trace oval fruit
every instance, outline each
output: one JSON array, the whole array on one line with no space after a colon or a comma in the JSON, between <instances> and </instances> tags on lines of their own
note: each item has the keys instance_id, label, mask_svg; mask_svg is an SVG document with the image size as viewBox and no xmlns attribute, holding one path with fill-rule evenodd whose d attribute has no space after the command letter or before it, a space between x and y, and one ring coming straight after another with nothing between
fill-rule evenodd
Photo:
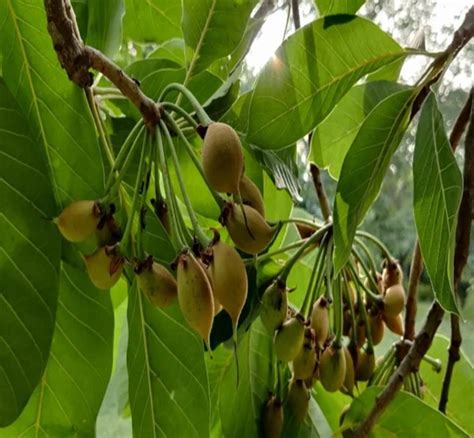
<instances>
[{"instance_id":1,"label":"oval fruit","mask_svg":"<svg viewBox=\"0 0 474 438\"><path fill-rule=\"evenodd\" d=\"M184 317L190 326L201 336L209 349L209 339L213 321L214 311L214 301L211 286L207 276L202 266L191 252L180 255L178 260L177 269L177 294L180 307Z\"/></svg>"},{"instance_id":2,"label":"oval fruit","mask_svg":"<svg viewBox=\"0 0 474 438\"><path fill-rule=\"evenodd\" d=\"M232 240L237 247L248 254L257 254L267 247L274 236L275 228L269 225L258 211L248 205L243 205L243 209L245 213L246 221L241 208L236 204L228 204L225 208L222 218Z\"/></svg>"},{"instance_id":3,"label":"oval fruit","mask_svg":"<svg viewBox=\"0 0 474 438\"><path fill-rule=\"evenodd\" d=\"M245 266L240 256L234 248L219 240L212 245L212 260L209 266L209 271L213 292L218 301L231 318L234 330L236 329L241 311L246 301L248 289L247 275Z\"/></svg>"},{"instance_id":4,"label":"oval fruit","mask_svg":"<svg viewBox=\"0 0 474 438\"><path fill-rule=\"evenodd\" d=\"M282 402L275 396L271 396L265 405L263 409L262 420L262 430L264 438L279 438L282 432L284 417Z\"/></svg>"},{"instance_id":5,"label":"oval fruit","mask_svg":"<svg viewBox=\"0 0 474 438\"><path fill-rule=\"evenodd\" d=\"M238 194L240 180L243 172L244 160L242 146L238 135L234 129L225 123L216 122L209 125L205 134L202 149L202 161L204 173L209 184L215 191L226 193Z\"/></svg>"},{"instance_id":6,"label":"oval fruit","mask_svg":"<svg viewBox=\"0 0 474 438\"><path fill-rule=\"evenodd\" d=\"M344 354L346 367L344 380L343 383L343 388L348 394L352 395L355 382L355 374L354 363L351 355L348 348L344 346L343 349Z\"/></svg>"},{"instance_id":7,"label":"oval fruit","mask_svg":"<svg viewBox=\"0 0 474 438\"><path fill-rule=\"evenodd\" d=\"M303 381L304 380L298 380L292 379L288 388L287 401L288 405L296 419L299 423L303 422L307 414L309 406L309 402L310 398L309 393Z\"/></svg>"},{"instance_id":8,"label":"oval fruit","mask_svg":"<svg viewBox=\"0 0 474 438\"><path fill-rule=\"evenodd\" d=\"M264 217L265 217L264 201L261 193L259 189L255 183L248 177L244 174L241 179L239 185L239 190L241 199L244 204L248 205L253 208Z\"/></svg>"},{"instance_id":9,"label":"oval fruit","mask_svg":"<svg viewBox=\"0 0 474 438\"><path fill-rule=\"evenodd\" d=\"M358 357L355 374L357 381L368 381L372 375L375 367L375 356L373 352L368 352L362 349Z\"/></svg>"},{"instance_id":10,"label":"oval fruit","mask_svg":"<svg viewBox=\"0 0 474 438\"><path fill-rule=\"evenodd\" d=\"M385 259L383 263L382 278L382 283L383 291L390 287L397 284L402 284L403 280L403 272L399 263L395 260L391 260Z\"/></svg>"},{"instance_id":11,"label":"oval fruit","mask_svg":"<svg viewBox=\"0 0 474 438\"><path fill-rule=\"evenodd\" d=\"M100 289L109 289L117 283L121 275L123 269L124 259L115 252L115 248L106 246L97 249L93 254L84 257L87 271L90 279L95 286Z\"/></svg>"},{"instance_id":12,"label":"oval fruit","mask_svg":"<svg viewBox=\"0 0 474 438\"><path fill-rule=\"evenodd\" d=\"M287 314L288 306L286 286L278 281L274 281L268 286L263 295L261 301L261 308L260 317L264 326L272 333L282 325L286 318Z\"/></svg>"},{"instance_id":13,"label":"oval fruit","mask_svg":"<svg viewBox=\"0 0 474 438\"><path fill-rule=\"evenodd\" d=\"M154 306L159 307L165 307L171 304L177 295L177 282L173 276L165 267L154 261L143 267L137 275L138 285L145 295Z\"/></svg>"},{"instance_id":14,"label":"oval fruit","mask_svg":"<svg viewBox=\"0 0 474 438\"><path fill-rule=\"evenodd\" d=\"M400 314L404 307L405 303L405 294L404 289L402 285L397 284L390 287L386 289L385 294L383 298L383 313L389 317L395 317Z\"/></svg>"},{"instance_id":15,"label":"oval fruit","mask_svg":"<svg viewBox=\"0 0 474 438\"><path fill-rule=\"evenodd\" d=\"M383 322L384 320L386 326L394 333L400 336L404 336L404 323L401 314L398 314L398 315L394 317L390 317L386 315L383 315Z\"/></svg>"},{"instance_id":16,"label":"oval fruit","mask_svg":"<svg viewBox=\"0 0 474 438\"><path fill-rule=\"evenodd\" d=\"M305 330L305 335L303 345L300 351L293 361L293 377L298 380L305 380L311 378L315 369L317 361L317 357L311 329L307 328Z\"/></svg>"},{"instance_id":17,"label":"oval fruit","mask_svg":"<svg viewBox=\"0 0 474 438\"><path fill-rule=\"evenodd\" d=\"M321 348L323 347L328 337L329 333L329 329L330 325L329 321L328 300L323 296L322 296L316 300L313 306L310 319L311 319L311 328L314 330L316 343Z\"/></svg>"},{"instance_id":18,"label":"oval fruit","mask_svg":"<svg viewBox=\"0 0 474 438\"><path fill-rule=\"evenodd\" d=\"M277 331L274 338L274 345L275 353L278 359L284 362L290 362L296 358L303 345L304 339L304 323L301 317L297 316L293 317L284 322L282 326Z\"/></svg>"},{"instance_id":19,"label":"oval fruit","mask_svg":"<svg viewBox=\"0 0 474 438\"><path fill-rule=\"evenodd\" d=\"M342 348L336 348L331 345L325 349L320 359L319 370L319 376L321 383L326 390L330 392L334 392L340 389L343 385L346 374L346 369L345 354Z\"/></svg>"},{"instance_id":20,"label":"oval fruit","mask_svg":"<svg viewBox=\"0 0 474 438\"><path fill-rule=\"evenodd\" d=\"M54 221L58 227L63 237L71 242L81 242L92 236L95 232L100 221L101 211L99 204L95 201L89 200L82 200L71 203L67 206Z\"/></svg>"},{"instance_id":21,"label":"oval fruit","mask_svg":"<svg viewBox=\"0 0 474 438\"><path fill-rule=\"evenodd\" d=\"M370 330L372 338L373 345L377 345L382 341L384 333L384 327L382 315L383 314L373 315L369 315L369 322Z\"/></svg>"}]
</instances>

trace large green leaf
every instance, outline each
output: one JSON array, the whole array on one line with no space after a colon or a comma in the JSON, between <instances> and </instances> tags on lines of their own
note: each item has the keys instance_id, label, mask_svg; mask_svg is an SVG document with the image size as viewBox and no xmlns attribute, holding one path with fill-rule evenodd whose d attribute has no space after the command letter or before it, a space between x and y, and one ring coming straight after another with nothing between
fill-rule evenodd
<instances>
[{"instance_id":1,"label":"large green leaf","mask_svg":"<svg viewBox=\"0 0 474 438\"><path fill-rule=\"evenodd\" d=\"M464 437L468 438L468 434L447 417L415 396L405 392L400 392L396 396L387 409L384 411L372 430L371 437L408 436L415 438L422 438L429 437L431 438ZM343 427L349 427L358 423L364 420L375 402L377 396L383 388L379 387L369 387L360 396L355 399L345 417Z\"/></svg>"},{"instance_id":2,"label":"large green leaf","mask_svg":"<svg viewBox=\"0 0 474 438\"><path fill-rule=\"evenodd\" d=\"M342 168L335 199L334 216L335 267L338 271L346 262L350 254L353 240L357 227L361 223L370 207L379 194L384 177L392 156L396 149L403 135L408 124L412 99L414 95L413 90L407 90L390 95L374 107L361 126L345 158Z\"/></svg>"},{"instance_id":3,"label":"large green leaf","mask_svg":"<svg viewBox=\"0 0 474 438\"><path fill-rule=\"evenodd\" d=\"M14 98L0 78L0 270L1 274L0 305L0 427L11 423L21 412L39 381L46 365L54 329L59 281L60 241L55 225L45 219L55 212L54 197L42 151L33 140L28 128L28 124Z\"/></svg>"},{"instance_id":4,"label":"large green leaf","mask_svg":"<svg viewBox=\"0 0 474 438\"><path fill-rule=\"evenodd\" d=\"M77 199L94 199L101 195L104 183L104 169L96 133L86 99L82 90L69 80L66 73L60 66L50 37L48 33L43 3L41 0L4 0L0 4L1 41L4 53L3 64L3 74L6 84L20 105L35 136L34 140L42 149L48 164L48 173L52 183L56 199L59 204L65 204Z\"/></svg>"},{"instance_id":5,"label":"large green leaf","mask_svg":"<svg viewBox=\"0 0 474 438\"><path fill-rule=\"evenodd\" d=\"M109 57L114 57L119 50L122 39L122 21L125 11L124 0L108 0L94 1L88 1L88 16L87 43L101 51Z\"/></svg>"},{"instance_id":6,"label":"large green leaf","mask_svg":"<svg viewBox=\"0 0 474 438\"><path fill-rule=\"evenodd\" d=\"M312 137L311 152L312 157L319 167L326 168L335 179L339 178L340 173L344 159L360 127L373 108L382 100L388 96L403 89L403 86L393 82L383 81L376 81L363 84L353 87L340 101L328 117L316 127Z\"/></svg>"},{"instance_id":7,"label":"large green leaf","mask_svg":"<svg viewBox=\"0 0 474 438\"><path fill-rule=\"evenodd\" d=\"M393 39L374 24L364 19L348 15L340 15L318 19L299 30L285 41L280 47L273 58L269 60L259 77L251 102L248 137L249 142L266 149L279 149L300 139L325 118L344 95L362 76L406 55L404 51Z\"/></svg>"},{"instance_id":8,"label":"large green leaf","mask_svg":"<svg viewBox=\"0 0 474 438\"><path fill-rule=\"evenodd\" d=\"M309 402L308 413L303 422L300 422L288 406L286 406L284 417L285 418L282 436L286 436L294 438L324 438L332 436L332 431L330 426L321 409L313 397L311 396Z\"/></svg>"},{"instance_id":9,"label":"large green leaf","mask_svg":"<svg viewBox=\"0 0 474 438\"><path fill-rule=\"evenodd\" d=\"M261 412L269 393L273 388L272 339L258 318L253 324L249 332L241 339L238 349L240 379L237 387L237 375L235 361L232 356L228 357L227 365L219 385L218 403L223 432L226 438L239 437L255 437L260 436L260 422Z\"/></svg>"},{"instance_id":10,"label":"large green leaf","mask_svg":"<svg viewBox=\"0 0 474 438\"><path fill-rule=\"evenodd\" d=\"M206 68L215 60L229 55L237 46L242 39L251 11L258 1L254 0L183 0L183 9L182 26L185 42L194 52L188 66L188 77L193 76Z\"/></svg>"},{"instance_id":11,"label":"large green leaf","mask_svg":"<svg viewBox=\"0 0 474 438\"><path fill-rule=\"evenodd\" d=\"M359 9L365 2L365 0L315 0L318 9L321 16L339 14L355 14Z\"/></svg>"},{"instance_id":12,"label":"large green leaf","mask_svg":"<svg viewBox=\"0 0 474 438\"><path fill-rule=\"evenodd\" d=\"M474 436L474 418L472 414L474 407L474 398L465 396L474 393L474 367L461 349L461 360L455 364L451 382L447 407L447 415L455 421L462 427L472 436ZM431 365L424 360L421 364L421 371L426 390L424 400L434 408L438 407L448 356L449 340L445 337L437 334L427 354L435 358L441 359L443 366L442 371L438 373L434 371ZM466 348L470 348L467 344Z\"/></svg>"},{"instance_id":13,"label":"large green leaf","mask_svg":"<svg viewBox=\"0 0 474 438\"><path fill-rule=\"evenodd\" d=\"M182 10L181 9L181 1L159 0L125 0L126 12L124 18L124 38L139 41L148 41L157 43L165 41L169 39L182 36L180 24Z\"/></svg>"},{"instance_id":14,"label":"large green leaf","mask_svg":"<svg viewBox=\"0 0 474 438\"><path fill-rule=\"evenodd\" d=\"M54 335L47 367L39 385L19 419L8 428L0 431L2 438L32 437L47 436L54 437L77 436L83 437L94 436L96 419L110 377L113 353L113 310L109 294L94 288L85 273L64 263L61 270L59 301Z\"/></svg>"},{"instance_id":15,"label":"large green leaf","mask_svg":"<svg viewBox=\"0 0 474 438\"><path fill-rule=\"evenodd\" d=\"M447 311L456 312L457 308L454 295L453 276L453 269L456 221L461 198L462 184L462 176L455 159L445 131L442 116L437 107L435 96L431 93L428 97L422 111L417 131L413 165L414 185L414 209L416 226L421 249L426 269L430 278L436 298Z\"/></svg>"}]
</instances>

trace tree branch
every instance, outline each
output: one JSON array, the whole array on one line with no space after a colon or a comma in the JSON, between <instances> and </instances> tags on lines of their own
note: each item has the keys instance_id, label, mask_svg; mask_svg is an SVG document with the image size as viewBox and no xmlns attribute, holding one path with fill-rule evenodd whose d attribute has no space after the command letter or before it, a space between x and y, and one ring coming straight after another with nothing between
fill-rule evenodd
<instances>
[{"instance_id":1,"label":"tree branch","mask_svg":"<svg viewBox=\"0 0 474 438\"><path fill-rule=\"evenodd\" d=\"M67 72L69 79L82 88L88 88L93 84L93 78L88 69L94 68L108 78L140 111L147 126L151 127L156 125L161 117L160 106L142 92L138 83L131 78L119 67L97 50L91 47L85 46L80 36L72 7L69 0L44 0L47 19L47 26L61 65Z\"/></svg>"},{"instance_id":2,"label":"tree branch","mask_svg":"<svg viewBox=\"0 0 474 438\"><path fill-rule=\"evenodd\" d=\"M415 327L417 308L417 290L419 282L423 269L423 262L418 239L417 239L414 246L412 257L409 280L407 298L405 309L406 309L405 316L404 340L413 340L415 337Z\"/></svg>"},{"instance_id":3,"label":"tree branch","mask_svg":"<svg viewBox=\"0 0 474 438\"><path fill-rule=\"evenodd\" d=\"M364 420L354 432L354 437L364 437L368 435L379 418L400 389L407 375L418 370L420 361L429 349L435 334L442 320L444 311L436 301L432 305L422 328L416 337L408 353L404 358L384 389L377 398L375 404ZM471 7L459 29L455 33L452 41L444 53L446 58L443 63L455 57L464 46L474 35L474 7ZM415 116L429 92L430 86L441 76L440 72L418 95L413 105L411 117ZM458 230L470 226L472 210L472 192L469 191L471 196L468 214L459 213L457 226ZM466 239L462 242L457 242L455 256L455 262L459 263L459 253L464 253L467 245L469 249L469 232ZM454 279L456 285L464 266L455 268L455 275ZM474 171L472 164L467 174L473 175ZM466 231L458 231L464 235ZM463 199L466 192L464 190Z\"/></svg>"},{"instance_id":4,"label":"tree branch","mask_svg":"<svg viewBox=\"0 0 474 438\"><path fill-rule=\"evenodd\" d=\"M331 215L331 210L327 196L323 185L322 184L320 176L320 170L318 166L314 163L310 163L310 172L312 176L314 186L316 191L320 206L323 217L326 222L330 221Z\"/></svg>"},{"instance_id":5,"label":"tree branch","mask_svg":"<svg viewBox=\"0 0 474 438\"><path fill-rule=\"evenodd\" d=\"M474 206L474 110L473 106L474 94L472 88L469 97L454 126L450 137L451 145L455 149L469 120L469 127L466 135L465 146L464 173L464 185L463 194L460 207L457 231L456 234L456 250L454 263L455 291L459 290L462 271L467 263L469 252L469 241L471 230L471 216ZM448 361L444 378L439 404L439 410L445 414L448 400L450 385L455 364L460 360L460 348L462 341L459 316L452 314L450 319L451 325L451 336L448 357Z\"/></svg>"},{"instance_id":6,"label":"tree branch","mask_svg":"<svg viewBox=\"0 0 474 438\"><path fill-rule=\"evenodd\" d=\"M292 13L293 17L294 24L295 30L299 29L301 26L298 0L291 0Z\"/></svg>"}]
</instances>

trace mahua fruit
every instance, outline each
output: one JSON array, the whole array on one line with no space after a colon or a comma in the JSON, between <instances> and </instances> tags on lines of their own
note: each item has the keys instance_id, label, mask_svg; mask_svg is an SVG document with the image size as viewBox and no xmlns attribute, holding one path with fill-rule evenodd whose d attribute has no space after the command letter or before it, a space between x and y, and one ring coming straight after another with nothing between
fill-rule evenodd
<instances>
[{"instance_id":1,"label":"mahua fruit","mask_svg":"<svg viewBox=\"0 0 474 438\"><path fill-rule=\"evenodd\" d=\"M309 406L309 401L310 397L307 389L303 380L292 379L289 386L288 390L287 399L288 406L296 419L300 424L304 420L307 414Z\"/></svg>"},{"instance_id":2,"label":"mahua fruit","mask_svg":"<svg viewBox=\"0 0 474 438\"><path fill-rule=\"evenodd\" d=\"M286 318L288 309L287 290L285 284L277 280L273 282L268 286L263 295L261 301L261 306L260 317L264 326L266 327L268 331L272 333L282 325Z\"/></svg>"},{"instance_id":3,"label":"mahua fruit","mask_svg":"<svg viewBox=\"0 0 474 438\"><path fill-rule=\"evenodd\" d=\"M330 344L321 355L319 367L319 376L321 383L326 390L330 392L334 392L340 389L343 385L346 374L346 367L345 354L343 349L339 347L337 348Z\"/></svg>"},{"instance_id":4,"label":"mahua fruit","mask_svg":"<svg viewBox=\"0 0 474 438\"><path fill-rule=\"evenodd\" d=\"M71 242L81 242L92 236L95 232L101 217L101 210L99 205L96 201L90 200L80 200L72 203L67 206L54 221L57 225L64 238Z\"/></svg>"},{"instance_id":5,"label":"mahua fruit","mask_svg":"<svg viewBox=\"0 0 474 438\"><path fill-rule=\"evenodd\" d=\"M284 362L290 362L295 359L302 347L304 340L304 322L300 314L285 321L275 334L274 341L274 345L275 353L278 359Z\"/></svg>"},{"instance_id":6,"label":"mahua fruit","mask_svg":"<svg viewBox=\"0 0 474 438\"><path fill-rule=\"evenodd\" d=\"M116 253L116 248L114 247L104 246L97 249L93 254L85 256L84 260L89 277L95 286L100 289L109 289L115 285L120 278L123 268L124 261L123 257Z\"/></svg>"},{"instance_id":7,"label":"mahua fruit","mask_svg":"<svg viewBox=\"0 0 474 438\"><path fill-rule=\"evenodd\" d=\"M282 402L277 397L272 395L269 399L264 406L262 416L262 430L264 438L279 438L282 432L284 417Z\"/></svg>"},{"instance_id":8,"label":"mahua fruit","mask_svg":"<svg viewBox=\"0 0 474 438\"><path fill-rule=\"evenodd\" d=\"M255 183L248 177L244 174L241 179L239 185L240 196L244 204L249 206L253 208L258 212L264 217L265 217L264 201L261 193L259 189Z\"/></svg>"},{"instance_id":9,"label":"mahua fruit","mask_svg":"<svg viewBox=\"0 0 474 438\"><path fill-rule=\"evenodd\" d=\"M145 262L137 274L138 286L153 305L157 307L165 307L171 304L177 295L177 282L171 273L162 265L154 261L150 262Z\"/></svg>"},{"instance_id":10,"label":"mahua fruit","mask_svg":"<svg viewBox=\"0 0 474 438\"><path fill-rule=\"evenodd\" d=\"M400 314L404 307L405 303L405 293L402 285L396 284L386 289L383 299L383 313L389 317L395 317Z\"/></svg>"}]
</instances>

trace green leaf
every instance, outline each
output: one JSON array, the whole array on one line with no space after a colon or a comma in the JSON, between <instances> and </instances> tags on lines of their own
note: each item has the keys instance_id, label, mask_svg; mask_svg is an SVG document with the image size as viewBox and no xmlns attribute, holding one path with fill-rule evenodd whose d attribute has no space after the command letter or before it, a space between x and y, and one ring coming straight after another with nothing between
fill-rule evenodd
<instances>
[{"instance_id":1,"label":"green leaf","mask_svg":"<svg viewBox=\"0 0 474 438\"><path fill-rule=\"evenodd\" d=\"M1 276L0 305L0 426L6 426L18 417L38 383L46 365L54 329L59 283L59 269L61 246L59 235L54 224L47 220L55 211L53 193L42 151L34 141L29 131L28 124L14 98L0 78L0 268Z\"/></svg>"},{"instance_id":2,"label":"green leaf","mask_svg":"<svg viewBox=\"0 0 474 438\"><path fill-rule=\"evenodd\" d=\"M330 393L325 390L319 382L317 382L313 391L313 396L316 402L322 411L331 428L335 433L340 427L339 420L344 408L352 403L352 398L342 393L343 392Z\"/></svg>"},{"instance_id":3,"label":"green leaf","mask_svg":"<svg viewBox=\"0 0 474 438\"><path fill-rule=\"evenodd\" d=\"M114 319L110 295L93 287L85 273L64 263L61 270L59 300L55 330L48 365L39 385L36 389L27 406L17 421L7 429L0 430L0 435L5 438L49 436L53 437L76 436L94 436L96 419L106 390L112 368L113 348L113 329Z\"/></svg>"},{"instance_id":4,"label":"green leaf","mask_svg":"<svg viewBox=\"0 0 474 438\"><path fill-rule=\"evenodd\" d=\"M57 204L65 204L78 199L95 199L102 195L104 183L104 168L96 133L88 105L83 91L68 79L66 72L60 66L48 32L43 3L41 0L30 0L26 2L18 0L8 0L0 2L0 21L3 25L1 30L4 55L3 62L3 73L5 82L22 109L33 132L37 134L34 139L42 149L42 153L46 162Z\"/></svg>"},{"instance_id":5,"label":"green leaf","mask_svg":"<svg viewBox=\"0 0 474 438\"><path fill-rule=\"evenodd\" d=\"M172 436L203 437L209 436L210 399L207 372L204 357L203 341L191 330L184 320L177 304L165 310L153 307L135 285L130 288L128 313L129 333L128 362L130 403L134 436L141 437Z\"/></svg>"},{"instance_id":6,"label":"green leaf","mask_svg":"<svg viewBox=\"0 0 474 438\"><path fill-rule=\"evenodd\" d=\"M182 10L180 1L158 0L125 0L125 4L126 12L124 18L124 38L142 42L145 41L157 43L162 42L177 37L182 37L180 23Z\"/></svg>"},{"instance_id":7,"label":"green leaf","mask_svg":"<svg viewBox=\"0 0 474 438\"><path fill-rule=\"evenodd\" d=\"M384 177L392 156L399 144L408 124L411 106L414 94L412 89L390 95L376 105L365 119L345 158L337 187L334 210L335 267L337 271L343 267L350 255L353 240L357 227L363 220L368 210L379 194Z\"/></svg>"},{"instance_id":8,"label":"green leaf","mask_svg":"<svg viewBox=\"0 0 474 438\"><path fill-rule=\"evenodd\" d=\"M113 58L119 50L122 39L122 21L125 11L124 0L108 0L94 1L88 1L88 15L87 44L92 46L104 53L107 57Z\"/></svg>"},{"instance_id":9,"label":"green leaf","mask_svg":"<svg viewBox=\"0 0 474 438\"><path fill-rule=\"evenodd\" d=\"M257 0L183 0L183 9L182 26L185 42L194 52L193 57L189 60L188 69L188 76L190 77L202 71L217 59L227 56L235 49L241 40L252 10L257 3Z\"/></svg>"},{"instance_id":10,"label":"green leaf","mask_svg":"<svg viewBox=\"0 0 474 438\"><path fill-rule=\"evenodd\" d=\"M386 97L403 89L402 85L393 82L383 81L376 81L363 84L353 87L340 101L328 117L316 127L312 137L311 152L312 158L320 168L327 168L333 178L338 179L345 156L357 134L361 125L375 106Z\"/></svg>"},{"instance_id":11,"label":"green leaf","mask_svg":"<svg viewBox=\"0 0 474 438\"><path fill-rule=\"evenodd\" d=\"M240 378L238 387L237 382L236 366L234 358L230 356L219 387L218 403L223 432L226 438L239 437L255 437L260 436L260 418L262 409L269 393L273 388L273 369L272 352L273 344L271 338L259 319L253 323L249 332L240 340L238 348Z\"/></svg>"},{"instance_id":12,"label":"green leaf","mask_svg":"<svg viewBox=\"0 0 474 438\"><path fill-rule=\"evenodd\" d=\"M260 74L253 95L250 109L248 141L264 149L279 149L300 139L325 118L344 95L359 79L385 65L405 56L405 52L393 39L374 24L364 19L347 15L339 15L316 20L296 32L281 45L274 57L270 59Z\"/></svg>"},{"instance_id":13,"label":"green leaf","mask_svg":"<svg viewBox=\"0 0 474 438\"><path fill-rule=\"evenodd\" d=\"M473 404L472 398L467 399L466 394L474 394L474 367L462 349L460 361L455 364L451 382L447 407L447 415L455 421L462 427L472 436L474 435L474 417L472 416ZM445 337L437 334L427 354L442 361L443 365L442 371L438 373L435 372L430 364L425 361L421 361L421 370L422 376L426 389L424 399L427 403L435 408L438 407L448 356L449 340ZM470 348L467 344L465 348Z\"/></svg>"},{"instance_id":14,"label":"green leaf","mask_svg":"<svg viewBox=\"0 0 474 438\"><path fill-rule=\"evenodd\" d=\"M445 130L442 116L438 109L435 96L431 93L428 97L421 113L417 131L413 165L414 185L414 207L415 221L422 255L436 298L444 309L451 312L458 312L454 294L453 277L456 224L462 189L462 176L455 159L448 139Z\"/></svg>"},{"instance_id":15,"label":"green leaf","mask_svg":"<svg viewBox=\"0 0 474 438\"><path fill-rule=\"evenodd\" d=\"M365 0L314 0L321 16L340 14L355 14L359 9L365 2Z\"/></svg>"},{"instance_id":16,"label":"green leaf","mask_svg":"<svg viewBox=\"0 0 474 438\"><path fill-rule=\"evenodd\" d=\"M166 59L174 62L178 64L179 66L184 67L186 66L186 58L192 56L192 49L187 48L182 38L172 38L174 39L167 40L148 55L148 59Z\"/></svg>"},{"instance_id":17,"label":"green leaf","mask_svg":"<svg viewBox=\"0 0 474 438\"><path fill-rule=\"evenodd\" d=\"M399 392L391 403L378 420L374 427L370 436L372 437L403 436L409 436L415 438L425 438L429 436L430 438L463 437L468 437L468 434L447 417L437 410L428 405L414 395L404 392ZM381 387L369 387L360 396L355 399L345 417L343 428L352 426L364 420L375 402L377 395L384 389Z\"/></svg>"}]
</instances>

